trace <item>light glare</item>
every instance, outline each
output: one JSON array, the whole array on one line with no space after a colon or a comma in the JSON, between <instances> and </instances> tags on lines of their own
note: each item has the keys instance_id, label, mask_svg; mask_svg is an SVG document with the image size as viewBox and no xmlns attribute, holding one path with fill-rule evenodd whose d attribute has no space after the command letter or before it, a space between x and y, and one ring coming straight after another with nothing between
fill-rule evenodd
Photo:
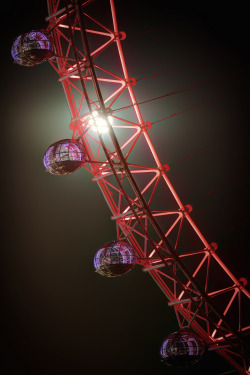
<instances>
[{"instance_id":1,"label":"light glare","mask_svg":"<svg viewBox=\"0 0 250 375\"><path fill-rule=\"evenodd\" d=\"M109 132L108 131L108 125L107 120L100 116L100 113L97 111L93 111L88 123L95 132L99 131L98 132L102 134ZM112 116L108 116L108 120L111 125L113 122Z\"/></svg>"}]
</instances>

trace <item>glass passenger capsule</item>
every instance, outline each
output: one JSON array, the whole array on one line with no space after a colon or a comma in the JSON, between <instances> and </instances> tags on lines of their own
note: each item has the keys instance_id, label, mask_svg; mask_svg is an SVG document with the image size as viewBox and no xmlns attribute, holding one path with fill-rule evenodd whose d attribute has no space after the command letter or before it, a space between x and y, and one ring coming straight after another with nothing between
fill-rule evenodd
<instances>
[{"instance_id":1,"label":"glass passenger capsule","mask_svg":"<svg viewBox=\"0 0 250 375\"><path fill-rule=\"evenodd\" d=\"M205 345L202 339L195 333L188 329L183 329L179 331L174 333L173 333L166 337L166 338L162 344L160 352L163 361L167 364L171 366L178 367L187 367L191 366L197 362L201 358L204 353Z\"/></svg>"},{"instance_id":2,"label":"glass passenger capsule","mask_svg":"<svg viewBox=\"0 0 250 375\"><path fill-rule=\"evenodd\" d=\"M54 45L52 36L49 32L40 30L41 31L34 31L23 34L17 37L12 46L11 53L15 63L20 65L29 67L37 65L50 58L53 56Z\"/></svg>"},{"instance_id":3,"label":"glass passenger capsule","mask_svg":"<svg viewBox=\"0 0 250 375\"><path fill-rule=\"evenodd\" d=\"M47 172L50 172L51 174L63 176L74 172L80 168L82 164L86 161L86 154L85 150L83 146L79 141L70 139L66 139L55 142L51 145L46 151L43 157L43 162Z\"/></svg>"},{"instance_id":4,"label":"glass passenger capsule","mask_svg":"<svg viewBox=\"0 0 250 375\"><path fill-rule=\"evenodd\" d=\"M104 276L109 277L114 277L122 275L126 273L131 270L134 266L136 262L137 257L134 248L130 244L124 241L113 241L106 244L101 248L97 252L94 259L94 265L96 272Z\"/></svg>"}]
</instances>

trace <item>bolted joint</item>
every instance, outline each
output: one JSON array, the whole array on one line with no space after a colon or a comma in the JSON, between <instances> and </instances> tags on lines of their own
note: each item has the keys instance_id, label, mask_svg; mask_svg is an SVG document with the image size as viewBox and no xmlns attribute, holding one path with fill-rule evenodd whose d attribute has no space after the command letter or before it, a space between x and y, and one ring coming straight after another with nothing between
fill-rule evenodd
<instances>
[{"instance_id":1,"label":"bolted joint","mask_svg":"<svg viewBox=\"0 0 250 375\"><path fill-rule=\"evenodd\" d=\"M132 85L130 86L136 85L137 81L136 78L133 77L129 78L129 80L125 83Z\"/></svg>"},{"instance_id":2,"label":"bolted joint","mask_svg":"<svg viewBox=\"0 0 250 375\"><path fill-rule=\"evenodd\" d=\"M122 33L120 30L119 35L119 39L121 40L125 40L126 38L126 33L122 31Z\"/></svg>"},{"instance_id":3,"label":"bolted joint","mask_svg":"<svg viewBox=\"0 0 250 375\"><path fill-rule=\"evenodd\" d=\"M159 170L162 175L162 173L166 173L170 170L170 166L167 164L163 164L162 167L159 167Z\"/></svg>"},{"instance_id":4,"label":"bolted joint","mask_svg":"<svg viewBox=\"0 0 250 375\"><path fill-rule=\"evenodd\" d=\"M211 247L213 251L215 251L219 248L218 247L217 243L213 242L211 244L210 242L210 247Z\"/></svg>"},{"instance_id":5,"label":"bolted joint","mask_svg":"<svg viewBox=\"0 0 250 375\"><path fill-rule=\"evenodd\" d=\"M146 130L150 130L152 127L152 123L150 122L144 122L144 126Z\"/></svg>"},{"instance_id":6,"label":"bolted joint","mask_svg":"<svg viewBox=\"0 0 250 375\"><path fill-rule=\"evenodd\" d=\"M84 60L83 65L83 69L86 70L90 68L91 68L90 63L89 62L85 62Z\"/></svg>"},{"instance_id":7,"label":"bolted joint","mask_svg":"<svg viewBox=\"0 0 250 375\"><path fill-rule=\"evenodd\" d=\"M107 115L112 116L113 112L114 111L110 108L108 107L104 108L106 109Z\"/></svg>"},{"instance_id":8,"label":"bolted joint","mask_svg":"<svg viewBox=\"0 0 250 375\"><path fill-rule=\"evenodd\" d=\"M240 277L239 282L243 287L247 287L246 286L248 283L246 278L241 278Z\"/></svg>"},{"instance_id":9,"label":"bolted joint","mask_svg":"<svg viewBox=\"0 0 250 375\"><path fill-rule=\"evenodd\" d=\"M165 165L162 165L163 169L163 173L164 171L165 173L170 171L170 166L168 164L164 164Z\"/></svg>"},{"instance_id":10,"label":"bolted joint","mask_svg":"<svg viewBox=\"0 0 250 375\"><path fill-rule=\"evenodd\" d=\"M193 208L190 204L186 204L188 205L185 205L185 212L189 214L190 213L192 212Z\"/></svg>"},{"instance_id":11,"label":"bolted joint","mask_svg":"<svg viewBox=\"0 0 250 375\"><path fill-rule=\"evenodd\" d=\"M126 39L126 33L122 31L118 32L120 33L115 33L115 40L120 40L121 41L125 39Z\"/></svg>"}]
</instances>

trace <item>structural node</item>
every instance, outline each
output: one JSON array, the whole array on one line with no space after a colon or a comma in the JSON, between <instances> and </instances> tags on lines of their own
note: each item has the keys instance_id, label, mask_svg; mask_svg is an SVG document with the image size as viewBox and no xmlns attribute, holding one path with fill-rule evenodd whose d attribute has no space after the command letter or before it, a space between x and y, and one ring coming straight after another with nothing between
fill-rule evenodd
<instances>
[{"instance_id":1,"label":"structural node","mask_svg":"<svg viewBox=\"0 0 250 375\"><path fill-rule=\"evenodd\" d=\"M132 269L136 262L137 257L135 251L132 246L128 243L124 241L113 241L106 244L101 248L97 252L94 259L94 265L96 272L104 276L109 277L116 277L126 273Z\"/></svg>"},{"instance_id":2,"label":"structural node","mask_svg":"<svg viewBox=\"0 0 250 375\"><path fill-rule=\"evenodd\" d=\"M161 347L160 353L162 358L164 362L170 366L179 367L188 367L194 364L200 359L203 354L205 350L205 345L203 341L199 336L188 329L181 329L180 331L170 334L164 341Z\"/></svg>"},{"instance_id":3,"label":"structural node","mask_svg":"<svg viewBox=\"0 0 250 375\"><path fill-rule=\"evenodd\" d=\"M43 162L46 169L46 172L50 172L51 174L63 176L74 172L80 168L82 164L86 161L86 153L84 148L82 144L78 141L70 139L65 139L56 142L51 145L46 151L43 158Z\"/></svg>"},{"instance_id":4,"label":"structural node","mask_svg":"<svg viewBox=\"0 0 250 375\"><path fill-rule=\"evenodd\" d=\"M50 33L46 31L34 31L23 34L17 37L12 46L11 53L15 63L20 65L29 67L37 65L50 58L54 55L54 46L53 39Z\"/></svg>"}]
</instances>

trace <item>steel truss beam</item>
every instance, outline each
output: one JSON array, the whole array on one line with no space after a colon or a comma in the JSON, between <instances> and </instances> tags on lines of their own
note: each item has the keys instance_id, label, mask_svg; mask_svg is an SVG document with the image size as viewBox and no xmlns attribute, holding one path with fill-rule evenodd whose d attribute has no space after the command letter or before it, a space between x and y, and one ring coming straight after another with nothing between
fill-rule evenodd
<instances>
[{"instance_id":1,"label":"steel truss beam","mask_svg":"<svg viewBox=\"0 0 250 375\"><path fill-rule=\"evenodd\" d=\"M112 214L111 218L115 221L118 239L127 239L135 248L144 271L149 273L169 300L169 306L173 306L180 327L188 326L198 333L210 347L215 349L241 374L249 374L244 336L249 330L242 317L242 305L250 296L244 279L237 280L217 255L217 245L207 241L191 217L192 208L189 204L183 205L168 177L169 166L161 163L149 135L151 124L143 120L133 89L136 79L129 77L120 41L125 38L125 33L118 30L114 1L110 0L110 5L113 28L107 27L87 13L89 1L82 2L78 1L68 2L48 0L49 15L47 19L49 23L48 29L54 34L56 56L49 61L58 74L65 92L72 118L70 126L73 132L73 137L81 140L87 150L88 162L84 167L90 172L100 188ZM104 135L89 126L90 115L99 110L107 122L108 132ZM109 70L110 57L109 52L112 47L112 57L120 62L120 71L115 73ZM113 110L125 101L132 107L128 110L119 112L118 117ZM89 47L88 38L93 42L93 49ZM112 126L108 116L112 116L113 122ZM85 27L86 20L91 26ZM113 53L116 45L116 55ZM219 272L220 278L216 277Z\"/></svg>"}]
</instances>

